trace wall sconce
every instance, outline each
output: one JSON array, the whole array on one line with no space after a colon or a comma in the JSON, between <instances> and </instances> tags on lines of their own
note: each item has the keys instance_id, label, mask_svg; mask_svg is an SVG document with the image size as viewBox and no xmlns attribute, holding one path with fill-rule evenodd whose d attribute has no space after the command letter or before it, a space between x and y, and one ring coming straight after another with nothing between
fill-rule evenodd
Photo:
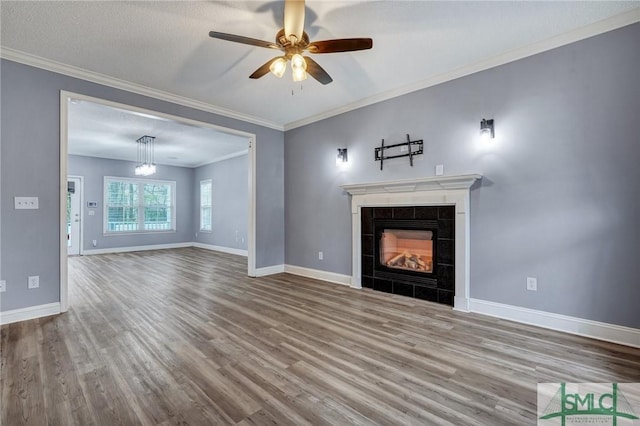
<instances>
[{"instance_id":1,"label":"wall sconce","mask_svg":"<svg viewBox=\"0 0 640 426\"><path fill-rule=\"evenodd\" d=\"M482 119L480 123L480 135L482 139L488 141L489 139L493 139L495 137L494 124L494 120L492 119L486 120L488 119Z\"/></svg>"},{"instance_id":2,"label":"wall sconce","mask_svg":"<svg viewBox=\"0 0 640 426\"><path fill-rule=\"evenodd\" d=\"M348 162L347 149L348 148L338 148L337 151L338 151L336 159L336 166L340 166L344 165Z\"/></svg>"}]
</instances>

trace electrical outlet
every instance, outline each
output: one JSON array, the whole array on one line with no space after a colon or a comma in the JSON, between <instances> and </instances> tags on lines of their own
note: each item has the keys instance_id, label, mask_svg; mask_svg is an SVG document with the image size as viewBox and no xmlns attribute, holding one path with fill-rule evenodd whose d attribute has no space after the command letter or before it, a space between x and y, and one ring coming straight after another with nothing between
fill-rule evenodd
<instances>
[{"instance_id":1,"label":"electrical outlet","mask_svg":"<svg viewBox=\"0 0 640 426\"><path fill-rule=\"evenodd\" d=\"M39 276L29 276L28 279L28 288L30 289L39 288Z\"/></svg>"},{"instance_id":2,"label":"electrical outlet","mask_svg":"<svg viewBox=\"0 0 640 426\"><path fill-rule=\"evenodd\" d=\"M0 292L5 292L6 290L6 281L4 280L0 280Z\"/></svg>"},{"instance_id":3,"label":"electrical outlet","mask_svg":"<svg viewBox=\"0 0 640 426\"><path fill-rule=\"evenodd\" d=\"M537 291L537 278L533 277L527 277L526 282L526 286L527 290L532 291Z\"/></svg>"},{"instance_id":4,"label":"electrical outlet","mask_svg":"<svg viewBox=\"0 0 640 426\"><path fill-rule=\"evenodd\" d=\"M436 176L440 176L444 174L444 166L443 164L439 164L435 166L435 174Z\"/></svg>"},{"instance_id":5,"label":"electrical outlet","mask_svg":"<svg viewBox=\"0 0 640 426\"><path fill-rule=\"evenodd\" d=\"M91 216L95 216L95 210L89 210L88 215Z\"/></svg>"},{"instance_id":6,"label":"electrical outlet","mask_svg":"<svg viewBox=\"0 0 640 426\"><path fill-rule=\"evenodd\" d=\"M318 253L318 258L319 260L323 260L323 253L324 252L320 251Z\"/></svg>"},{"instance_id":7,"label":"electrical outlet","mask_svg":"<svg viewBox=\"0 0 640 426\"><path fill-rule=\"evenodd\" d=\"M93 239L95 240L92 240L92 245L93 247L97 247L97 240Z\"/></svg>"}]
</instances>

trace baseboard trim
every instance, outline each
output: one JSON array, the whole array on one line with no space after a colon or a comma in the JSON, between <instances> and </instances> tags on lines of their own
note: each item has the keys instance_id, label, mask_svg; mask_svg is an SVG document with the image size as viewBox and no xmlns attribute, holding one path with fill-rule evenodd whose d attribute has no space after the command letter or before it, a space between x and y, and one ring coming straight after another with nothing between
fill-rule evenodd
<instances>
[{"instance_id":1,"label":"baseboard trim","mask_svg":"<svg viewBox=\"0 0 640 426\"><path fill-rule=\"evenodd\" d=\"M486 315L545 328L623 345L640 348L640 329L616 325L542 311L476 299L470 299L470 311Z\"/></svg>"},{"instance_id":2,"label":"baseboard trim","mask_svg":"<svg viewBox=\"0 0 640 426\"><path fill-rule=\"evenodd\" d=\"M195 242L191 244L193 247L205 249L215 251L247 257L248 257L248 251L246 250L226 247L202 243L198 242Z\"/></svg>"},{"instance_id":3,"label":"baseboard trim","mask_svg":"<svg viewBox=\"0 0 640 426\"><path fill-rule=\"evenodd\" d=\"M60 303L58 302L46 304L0 312L0 325L4 325L49 316L59 314L61 313Z\"/></svg>"},{"instance_id":4,"label":"baseboard trim","mask_svg":"<svg viewBox=\"0 0 640 426\"><path fill-rule=\"evenodd\" d=\"M303 267L292 265L287 264L285 267L285 272L300 276L321 280L337 284L351 286L351 275L347 275L331 272Z\"/></svg>"},{"instance_id":5,"label":"baseboard trim","mask_svg":"<svg viewBox=\"0 0 640 426\"><path fill-rule=\"evenodd\" d=\"M160 244L139 246L121 247L98 249L84 250L82 255L90 255L107 254L131 252L141 251L171 249L178 248L194 247L247 257L249 252L245 250L225 247L197 242L184 242L182 243L178 243Z\"/></svg>"},{"instance_id":6,"label":"baseboard trim","mask_svg":"<svg viewBox=\"0 0 640 426\"><path fill-rule=\"evenodd\" d=\"M152 245L137 246L123 247L119 247L99 249L92 249L83 251L83 255L90 255L107 254L120 253L141 251L169 249L191 247L195 244L191 242L184 242L182 243L156 244Z\"/></svg>"},{"instance_id":7,"label":"baseboard trim","mask_svg":"<svg viewBox=\"0 0 640 426\"><path fill-rule=\"evenodd\" d=\"M264 267L260 268L256 268L255 273L256 273L255 277L261 277L276 274L285 272L285 265L274 265L272 266Z\"/></svg>"}]
</instances>

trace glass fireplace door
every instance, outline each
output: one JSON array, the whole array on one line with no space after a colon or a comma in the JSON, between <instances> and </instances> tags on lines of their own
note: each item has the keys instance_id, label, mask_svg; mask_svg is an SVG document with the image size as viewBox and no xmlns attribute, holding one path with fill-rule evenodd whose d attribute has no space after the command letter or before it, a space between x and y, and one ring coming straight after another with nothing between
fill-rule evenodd
<instances>
[{"instance_id":1,"label":"glass fireplace door","mask_svg":"<svg viewBox=\"0 0 640 426\"><path fill-rule=\"evenodd\" d=\"M416 272L433 273L433 232L425 230L384 229L381 234L379 243L380 251L380 264L389 268L396 269L408 270Z\"/></svg>"}]
</instances>

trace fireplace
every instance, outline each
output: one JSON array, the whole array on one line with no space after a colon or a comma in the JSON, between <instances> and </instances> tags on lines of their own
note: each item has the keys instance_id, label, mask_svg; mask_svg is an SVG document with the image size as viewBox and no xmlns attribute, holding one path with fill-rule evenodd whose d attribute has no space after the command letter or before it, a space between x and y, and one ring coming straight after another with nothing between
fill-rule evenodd
<instances>
[{"instance_id":1,"label":"fireplace","mask_svg":"<svg viewBox=\"0 0 640 426\"><path fill-rule=\"evenodd\" d=\"M352 274L350 283L353 288L367 287L378 290L450 304L448 298L453 297L453 306L455 310L469 311L470 304L469 259L470 237L469 202L471 187L483 178L478 174L427 177L381 182L346 184L341 186L351 197L352 229ZM411 278L389 279L383 275L399 272L397 268L389 270L376 269L375 261L380 257L375 254L375 220L401 220L405 224L412 220L436 220L438 226L433 235L432 272L413 273Z\"/></svg>"},{"instance_id":2,"label":"fireplace","mask_svg":"<svg viewBox=\"0 0 640 426\"><path fill-rule=\"evenodd\" d=\"M422 299L449 305L453 305L454 296L455 244L455 207L444 206L435 206L363 207L361 216L362 224L361 232L362 242L362 286L385 292Z\"/></svg>"},{"instance_id":3,"label":"fireplace","mask_svg":"<svg viewBox=\"0 0 640 426\"><path fill-rule=\"evenodd\" d=\"M402 224L396 225L387 225L390 227L383 227L376 235L377 242L376 249L376 269L384 270L389 269L389 270L398 269L404 271L408 271L419 274L433 273L433 251L434 233L432 230L414 229L404 229Z\"/></svg>"}]
</instances>

